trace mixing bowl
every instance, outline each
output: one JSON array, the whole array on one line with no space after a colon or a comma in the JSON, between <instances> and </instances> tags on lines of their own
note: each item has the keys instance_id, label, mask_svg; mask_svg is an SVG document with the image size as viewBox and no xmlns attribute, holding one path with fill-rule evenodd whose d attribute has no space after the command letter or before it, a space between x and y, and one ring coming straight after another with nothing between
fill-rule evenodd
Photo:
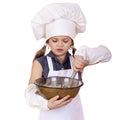
<instances>
[{"instance_id":1,"label":"mixing bowl","mask_svg":"<svg viewBox=\"0 0 120 120\"><path fill-rule=\"evenodd\" d=\"M34 83L36 85L38 90L37 93L47 99L49 99L57 95L59 95L59 99L60 99L66 96L66 95L70 95L70 97L74 98L78 93L80 89L80 88L83 84L82 79L75 79L67 77L50 77L46 79L42 78L36 79Z\"/></svg>"}]
</instances>

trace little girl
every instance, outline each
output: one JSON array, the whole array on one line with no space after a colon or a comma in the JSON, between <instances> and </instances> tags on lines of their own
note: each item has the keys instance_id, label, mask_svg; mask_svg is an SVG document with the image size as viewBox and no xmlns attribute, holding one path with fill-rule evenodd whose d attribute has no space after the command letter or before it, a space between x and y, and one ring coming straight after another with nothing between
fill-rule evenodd
<instances>
[{"instance_id":1,"label":"little girl","mask_svg":"<svg viewBox=\"0 0 120 120\"><path fill-rule=\"evenodd\" d=\"M86 46L84 46L80 47L77 51L75 51L74 44L74 39L78 33L81 33L85 31L86 21L84 16L80 8L77 4L71 3L54 3L56 4L52 4L48 5L41 10L35 17L32 22L32 25L34 33L37 39L45 38L46 40L46 44L42 49L37 52L33 60L31 74L28 86L25 91L25 97L28 104L33 107L40 109L40 111L39 120L84 120L83 112L80 98L79 94L74 98L70 98L69 94L60 100L58 95L48 100L37 94L36 93L37 89L35 84L34 83L35 80L42 77L46 78L49 77L55 76L70 77L73 71L77 71L78 73L76 76L77 79L80 79L82 77L82 73L85 66L95 64L101 62L105 62L109 61L111 57L111 53L110 52L105 46L101 46L94 48L90 48ZM47 55L43 55L45 54L46 45L50 47L50 51ZM72 49L72 56L69 52L69 49Z\"/></svg>"}]
</instances>

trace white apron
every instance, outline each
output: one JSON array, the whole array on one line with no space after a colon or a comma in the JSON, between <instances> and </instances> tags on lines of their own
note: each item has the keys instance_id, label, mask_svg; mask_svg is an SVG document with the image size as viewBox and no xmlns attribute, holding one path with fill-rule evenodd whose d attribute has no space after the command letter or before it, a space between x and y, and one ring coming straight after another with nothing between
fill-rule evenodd
<instances>
[{"instance_id":1,"label":"white apron","mask_svg":"<svg viewBox=\"0 0 120 120\"><path fill-rule=\"evenodd\" d=\"M84 120L83 114L82 107L80 99L80 97L78 94L71 102L66 105L56 109L45 111L40 111L39 120ZM55 71L53 70L53 66L52 61L50 57L47 57L48 65L50 69L49 74L48 72L48 77L57 76L69 77L71 76L73 71L72 69L64 70ZM70 62L71 64L73 59L71 55L70 60ZM76 76L78 79L78 74Z\"/></svg>"}]
</instances>

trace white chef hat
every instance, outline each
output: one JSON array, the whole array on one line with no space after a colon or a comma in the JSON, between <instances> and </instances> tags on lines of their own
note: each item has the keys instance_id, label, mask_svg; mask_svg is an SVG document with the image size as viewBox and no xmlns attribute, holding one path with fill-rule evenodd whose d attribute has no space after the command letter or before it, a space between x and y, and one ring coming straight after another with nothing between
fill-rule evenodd
<instances>
[{"instance_id":1,"label":"white chef hat","mask_svg":"<svg viewBox=\"0 0 120 120\"><path fill-rule=\"evenodd\" d=\"M41 9L35 16L32 21L32 25L33 31L35 35L36 39L40 39L42 38L49 39L51 37L55 36L59 36L63 35L64 36L68 36L74 39L77 34L80 33L84 32L86 28L86 20L84 14L83 14L79 5L75 3L52 3L54 4L50 4Z\"/></svg>"}]
</instances>

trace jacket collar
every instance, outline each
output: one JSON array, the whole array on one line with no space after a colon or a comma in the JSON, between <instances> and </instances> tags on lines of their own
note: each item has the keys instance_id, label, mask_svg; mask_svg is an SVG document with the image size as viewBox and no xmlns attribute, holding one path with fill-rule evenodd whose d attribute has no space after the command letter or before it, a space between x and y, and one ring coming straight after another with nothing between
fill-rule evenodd
<instances>
[{"instance_id":1,"label":"jacket collar","mask_svg":"<svg viewBox=\"0 0 120 120\"><path fill-rule=\"evenodd\" d=\"M59 61L52 51L51 51L46 55L48 56L55 60L56 61L58 61L59 63ZM67 62L69 58L69 56L70 56L72 55L68 52L67 51L65 59L63 63L63 64Z\"/></svg>"}]
</instances>

